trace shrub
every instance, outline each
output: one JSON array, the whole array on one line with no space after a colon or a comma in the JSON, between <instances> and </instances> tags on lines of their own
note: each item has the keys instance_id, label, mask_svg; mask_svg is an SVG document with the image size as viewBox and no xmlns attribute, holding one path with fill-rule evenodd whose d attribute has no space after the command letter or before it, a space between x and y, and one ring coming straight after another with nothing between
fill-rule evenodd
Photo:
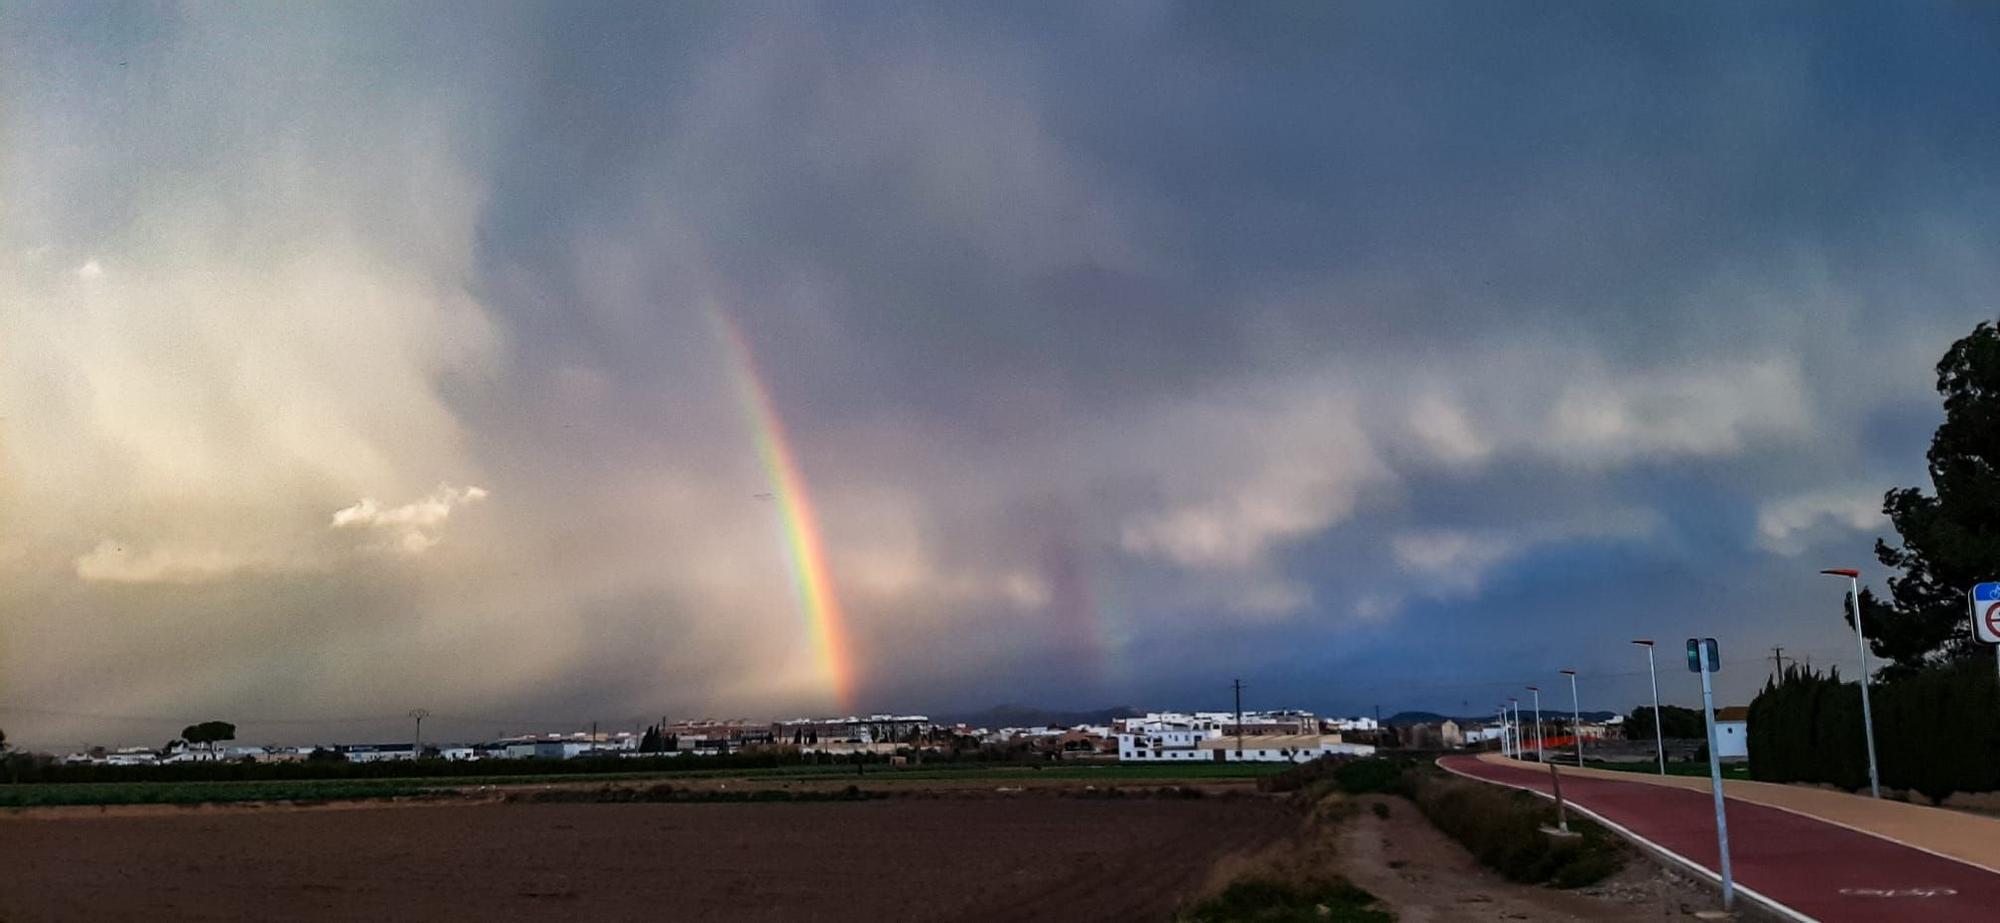
<instances>
[{"instance_id":1,"label":"shrub","mask_svg":"<svg viewBox=\"0 0 2000 923\"><path fill-rule=\"evenodd\" d=\"M1513 881L1525 883L1550 883L1563 888L1582 887L1602 880L1622 868L1626 857L1622 844L1595 824L1572 818L1570 827L1581 835L1573 838L1556 838L1542 832L1542 827L1555 825L1554 806L1533 795L1468 781L1427 778L1415 782L1417 807L1436 826L1465 846L1478 860Z\"/></svg>"},{"instance_id":2,"label":"shrub","mask_svg":"<svg viewBox=\"0 0 2000 923\"><path fill-rule=\"evenodd\" d=\"M1383 758L1367 758L1345 762L1335 770L1335 778L1342 790L1352 794L1377 793L1406 793L1408 789L1405 779L1410 764L1406 760Z\"/></svg>"},{"instance_id":3,"label":"shrub","mask_svg":"<svg viewBox=\"0 0 2000 923\"><path fill-rule=\"evenodd\" d=\"M1274 923L1334 921L1338 923L1392 923L1394 916L1386 911L1372 908L1376 901L1373 895L1340 879L1302 882L1263 877L1249 877L1232 882L1221 893L1198 904L1182 918L1189 923Z\"/></svg>"}]
</instances>

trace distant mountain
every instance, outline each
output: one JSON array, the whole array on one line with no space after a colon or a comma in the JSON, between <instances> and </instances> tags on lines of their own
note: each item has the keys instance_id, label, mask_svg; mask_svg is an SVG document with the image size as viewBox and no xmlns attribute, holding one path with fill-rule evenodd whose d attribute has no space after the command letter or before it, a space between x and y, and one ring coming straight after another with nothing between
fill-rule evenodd
<instances>
[{"instance_id":1,"label":"distant mountain","mask_svg":"<svg viewBox=\"0 0 2000 923\"><path fill-rule=\"evenodd\" d=\"M1124 705L1092 711L1057 711L1016 704L1006 704L967 714L942 716L938 720L948 723L962 723L975 727L999 728L1004 727L1034 727L1049 726L1070 727L1083 724L1106 725L1119 718L1141 716L1147 712L1134 706Z\"/></svg>"}]
</instances>

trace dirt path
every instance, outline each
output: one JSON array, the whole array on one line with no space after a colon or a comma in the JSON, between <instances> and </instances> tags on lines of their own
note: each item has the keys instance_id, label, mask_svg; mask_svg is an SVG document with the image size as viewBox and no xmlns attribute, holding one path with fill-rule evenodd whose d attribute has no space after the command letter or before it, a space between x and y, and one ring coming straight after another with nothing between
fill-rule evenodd
<instances>
[{"instance_id":1,"label":"dirt path","mask_svg":"<svg viewBox=\"0 0 2000 923\"><path fill-rule=\"evenodd\" d=\"M1619 921L1690 918L1693 912L1710 907L1715 900L1699 888L1640 859L1616 877L1596 887L1574 892L1512 883L1479 865L1472 855L1433 826L1407 799L1364 795L1359 812L1342 823L1338 853L1342 875L1388 904L1402 923L1482 923L1513 920L1552 921ZM1374 804L1387 804L1389 817L1378 817Z\"/></svg>"}]
</instances>

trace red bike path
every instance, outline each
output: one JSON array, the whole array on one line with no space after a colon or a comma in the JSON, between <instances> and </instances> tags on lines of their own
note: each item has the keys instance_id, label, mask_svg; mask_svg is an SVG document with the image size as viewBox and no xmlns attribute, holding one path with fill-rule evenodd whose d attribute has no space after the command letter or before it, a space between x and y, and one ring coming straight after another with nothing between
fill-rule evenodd
<instances>
[{"instance_id":1,"label":"red bike path","mask_svg":"<svg viewBox=\"0 0 2000 923\"><path fill-rule=\"evenodd\" d=\"M1780 809L1725 798L1733 872L1742 901L1744 888L1798 917L1833 923L1907 920L1934 923L2000 920L2000 874L1838 825ZM1561 781L1565 800L1713 874L1720 868L1711 794L1705 792L1566 774ZM1547 794L1550 790L1549 770L1541 766L1487 763L1472 756L1447 756L1438 763L1453 773Z\"/></svg>"}]
</instances>

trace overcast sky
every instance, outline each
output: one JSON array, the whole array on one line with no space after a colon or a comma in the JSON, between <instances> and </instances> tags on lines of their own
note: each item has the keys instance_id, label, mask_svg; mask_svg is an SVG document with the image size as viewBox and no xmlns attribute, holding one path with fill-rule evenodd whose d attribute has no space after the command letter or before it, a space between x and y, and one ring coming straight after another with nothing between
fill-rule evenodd
<instances>
[{"instance_id":1,"label":"overcast sky","mask_svg":"<svg viewBox=\"0 0 2000 923\"><path fill-rule=\"evenodd\" d=\"M1250 705L1486 712L1523 685L1582 670L1585 707L1630 708L1647 688L1636 636L1662 640L1669 700L1698 697L1677 648L1691 634L1721 639L1724 699L1744 703L1769 670L1771 648L1854 669L1830 566L1875 566L1881 492L1922 480L1937 356L2000 303L2000 10L1983 4L986 4L9 5L0 15L0 727L22 744L150 743L197 719L235 719L247 743L404 734L407 708L429 707L443 736L631 725L639 717L964 710L990 705L1220 707L1241 675ZM815 658L779 515L715 316L740 327L813 499L851 644L856 696L841 703Z\"/></svg>"}]
</instances>

